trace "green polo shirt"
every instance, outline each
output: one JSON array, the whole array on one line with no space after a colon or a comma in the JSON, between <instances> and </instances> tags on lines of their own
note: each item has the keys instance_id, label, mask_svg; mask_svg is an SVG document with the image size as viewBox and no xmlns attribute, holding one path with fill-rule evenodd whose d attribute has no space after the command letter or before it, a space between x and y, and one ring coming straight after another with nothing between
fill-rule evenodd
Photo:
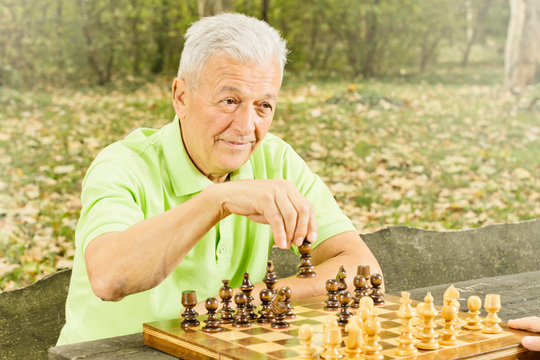
<instances>
[{"instance_id":1,"label":"green polo shirt","mask_svg":"<svg viewBox=\"0 0 540 360\"><path fill-rule=\"evenodd\" d=\"M66 323L61 332L58 345L141 332L143 322L177 317L181 311L181 293L185 290L196 290L199 301L218 295L223 279L230 279L232 288L240 286L244 272L248 271L254 283L262 281L273 240L269 225L256 223L243 216L230 215L215 226L200 240L179 265L163 282L150 290L130 295L117 302L103 301L93 294L87 275L84 254L87 245L96 237L107 232L122 231L134 224L175 207L196 195L211 183L192 163L183 146L178 119L159 129L137 129L124 139L109 146L100 153L89 168L82 185L82 209L75 236L76 248L74 264L66 306ZM312 173L306 164L283 140L268 134L247 162L230 176L230 180L247 179L285 179L293 182L314 207L318 226L318 243L337 234L355 229L349 219L342 213L330 192L318 176Z\"/></svg>"}]
</instances>

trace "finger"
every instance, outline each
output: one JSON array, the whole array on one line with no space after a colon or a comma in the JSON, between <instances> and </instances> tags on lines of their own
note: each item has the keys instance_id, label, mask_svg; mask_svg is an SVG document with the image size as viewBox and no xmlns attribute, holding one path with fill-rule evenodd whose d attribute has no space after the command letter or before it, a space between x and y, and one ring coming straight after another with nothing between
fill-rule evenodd
<instances>
[{"instance_id":1,"label":"finger","mask_svg":"<svg viewBox=\"0 0 540 360\"><path fill-rule=\"evenodd\" d=\"M309 219L308 230L307 239L312 243L314 243L317 239L317 225L316 220L315 213L312 206L310 204L310 214Z\"/></svg>"},{"instance_id":2,"label":"finger","mask_svg":"<svg viewBox=\"0 0 540 360\"><path fill-rule=\"evenodd\" d=\"M294 194L289 194L291 201L297 212L297 220L296 227L293 238L293 241L296 246L301 246L303 242L307 235L310 216L311 207L309 203L306 199L301 196L294 197Z\"/></svg>"},{"instance_id":3,"label":"finger","mask_svg":"<svg viewBox=\"0 0 540 360\"><path fill-rule=\"evenodd\" d=\"M290 248L290 245L293 240L293 237L295 232L297 221L298 216L297 211L293 205L290 199L284 191L278 190L275 197L275 202L278 209L281 214L285 228L287 244L287 248Z\"/></svg>"},{"instance_id":4,"label":"finger","mask_svg":"<svg viewBox=\"0 0 540 360\"><path fill-rule=\"evenodd\" d=\"M508 324L511 328L527 330L536 332L540 332L540 317L530 316L532 317L526 317L518 319L510 320L509 319Z\"/></svg>"},{"instance_id":5,"label":"finger","mask_svg":"<svg viewBox=\"0 0 540 360\"><path fill-rule=\"evenodd\" d=\"M522 345L526 348L533 351L540 351L540 336L525 336L522 340Z\"/></svg>"},{"instance_id":6,"label":"finger","mask_svg":"<svg viewBox=\"0 0 540 360\"><path fill-rule=\"evenodd\" d=\"M274 242L278 247L283 249L287 249L287 242L285 228L281 214L276 206L267 206L263 214L267 222L270 226L274 237Z\"/></svg>"}]
</instances>

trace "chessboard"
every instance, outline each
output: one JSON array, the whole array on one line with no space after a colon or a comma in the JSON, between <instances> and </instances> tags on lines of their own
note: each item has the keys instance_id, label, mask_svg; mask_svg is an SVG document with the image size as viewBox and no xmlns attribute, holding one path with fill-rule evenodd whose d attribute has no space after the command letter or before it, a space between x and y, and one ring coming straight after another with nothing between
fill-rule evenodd
<instances>
[{"instance_id":1,"label":"chessboard","mask_svg":"<svg viewBox=\"0 0 540 360\"><path fill-rule=\"evenodd\" d=\"M205 316L199 316L200 326L186 330L180 328L181 318L145 323L143 327L144 344L183 359L248 359L252 360L265 359L298 359L301 346L299 336L300 325L307 324L312 326L314 333L311 346L316 351L315 358L319 360L323 347L323 324L328 317L336 318L338 312L324 310L325 296L294 302L293 305L296 318L287 320L291 327L284 329L275 329L268 325L253 324L247 328L236 328L229 324L223 326L225 331L214 333L206 333L201 330ZM496 334L486 334L480 331L462 329L456 337L457 344L449 346L442 346L437 350L419 350L418 354L407 357L395 355L399 335L400 321L396 313L400 307L399 297L384 294L385 304L374 307L382 328L379 334L384 359L432 359L514 359L527 350L520 345L522 337L528 334L527 332L510 329L502 322L503 332ZM440 314L435 318L440 330L442 318ZM343 338L342 347L344 348L347 334L342 330ZM460 312L457 318L463 320L467 314Z\"/></svg>"}]
</instances>

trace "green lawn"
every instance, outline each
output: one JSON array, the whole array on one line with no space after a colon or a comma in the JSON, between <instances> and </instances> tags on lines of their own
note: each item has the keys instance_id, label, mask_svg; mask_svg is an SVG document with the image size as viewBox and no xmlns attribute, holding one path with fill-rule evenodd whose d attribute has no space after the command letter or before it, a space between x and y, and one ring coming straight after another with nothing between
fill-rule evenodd
<instances>
[{"instance_id":1,"label":"green lawn","mask_svg":"<svg viewBox=\"0 0 540 360\"><path fill-rule=\"evenodd\" d=\"M518 95L502 92L498 84L503 75L497 70L472 69L430 74L423 78L403 78L365 81L311 80L289 77L284 85L272 131L290 143L328 185L347 215L351 217L360 232L373 231L389 225L404 225L429 229L464 229L493 223L512 222L540 217L540 86L532 87ZM0 291L20 287L60 268L70 267L74 252L73 235L80 208L80 184L87 168L99 150L138 127L159 127L171 120L173 115L169 100L170 79L157 79L143 85L76 90L51 88L23 92L0 87Z\"/></svg>"}]
</instances>

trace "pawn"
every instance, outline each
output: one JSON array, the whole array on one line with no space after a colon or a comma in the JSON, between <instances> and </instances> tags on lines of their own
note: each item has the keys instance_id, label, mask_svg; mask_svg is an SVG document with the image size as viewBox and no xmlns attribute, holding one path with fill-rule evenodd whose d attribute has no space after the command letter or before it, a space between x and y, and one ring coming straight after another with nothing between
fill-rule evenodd
<instances>
[{"instance_id":1,"label":"pawn","mask_svg":"<svg viewBox=\"0 0 540 360\"><path fill-rule=\"evenodd\" d=\"M335 319L327 319L324 324L324 332L323 337L324 349L322 353L320 354L322 359L340 359L344 356L338 351L342 341L341 329Z\"/></svg>"},{"instance_id":2,"label":"pawn","mask_svg":"<svg viewBox=\"0 0 540 360\"><path fill-rule=\"evenodd\" d=\"M184 330L190 327L196 327L201 323L197 319L198 313L194 309L197 303L196 292L192 290L182 291L182 297L181 302L185 309L181 315L184 319L181 324L181 326Z\"/></svg>"},{"instance_id":3,"label":"pawn","mask_svg":"<svg viewBox=\"0 0 540 360\"><path fill-rule=\"evenodd\" d=\"M379 334L381 330L381 326L380 322L376 317L375 313L371 313L367 321L364 325L364 330L366 334L365 352L364 357L367 360L380 360L384 359L384 355L382 353L382 346L379 342Z\"/></svg>"},{"instance_id":4,"label":"pawn","mask_svg":"<svg viewBox=\"0 0 540 360\"><path fill-rule=\"evenodd\" d=\"M272 261L268 261L267 264L266 273L264 278L263 279L263 283L265 283L266 287L271 290L274 291L275 285L277 282L277 277L274 271L274 266Z\"/></svg>"},{"instance_id":5,"label":"pawn","mask_svg":"<svg viewBox=\"0 0 540 360\"><path fill-rule=\"evenodd\" d=\"M338 300L340 304L340 312L338 315L339 319L338 322L339 326L343 327L346 326L350 318L353 314L348 310L350 301L351 301L351 297L350 293L347 290L341 291L338 296Z\"/></svg>"},{"instance_id":6,"label":"pawn","mask_svg":"<svg viewBox=\"0 0 540 360\"><path fill-rule=\"evenodd\" d=\"M314 267L312 263L312 258L310 254L312 249L311 243L306 239L302 242L302 245L298 247L299 252L301 255L301 264L298 266L299 272L296 277L303 278L308 278L315 277L316 273L313 271Z\"/></svg>"},{"instance_id":7,"label":"pawn","mask_svg":"<svg viewBox=\"0 0 540 360\"><path fill-rule=\"evenodd\" d=\"M249 273L245 272L242 283L239 289L246 295L248 300L246 304L246 309L247 315L250 321L253 321L257 319L257 315L255 313L256 306L253 303L254 299L251 294L254 286L249 277Z\"/></svg>"},{"instance_id":8,"label":"pawn","mask_svg":"<svg viewBox=\"0 0 540 360\"><path fill-rule=\"evenodd\" d=\"M372 291L370 295L371 299L372 298L375 305L380 305L384 304L384 295L383 295L381 287L382 283L382 275L380 274L373 274L370 278L370 282L372 286Z\"/></svg>"},{"instance_id":9,"label":"pawn","mask_svg":"<svg viewBox=\"0 0 540 360\"><path fill-rule=\"evenodd\" d=\"M339 270L336 276L336 281L338 281L339 287L338 286L339 291L342 291L347 289L346 278L347 274L345 269L344 266L340 266Z\"/></svg>"},{"instance_id":10,"label":"pawn","mask_svg":"<svg viewBox=\"0 0 540 360\"><path fill-rule=\"evenodd\" d=\"M251 325L246 306L247 302L248 304L248 299L245 293L239 291L234 297L234 301L237 307L237 312L234 318L233 327L250 327Z\"/></svg>"},{"instance_id":11,"label":"pawn","mask_svg":"<svg viewBox=\"0 0 540 360\"><path fill-rule=\"evenodd\" d=\"M487 294L484 303L484 307L488 314L485 319L485 325L481 332L491 334L497 334L503 331L499 324L502 320L499 318L497 313L500 311L501 307L500 294Z\"/></svg>"},{"instance_id":12,"label":"pawn","mask_svg":"<svg viewBox=\"0 0 540 360\"><path fill-rule=\"evenodd\" d=\"M360 300L362 297L369 296L369 288L363 275L362 274L362 270L363 266L358 266L357 274L353 279L353 284L355 287L355 294L352 299L351 308L358 308L359 306Z\"/></svg>"},{"instance_id":13,"label":"pawn","mask_svg":"<svg viewBox=\"0 0 540 360\"><path fill-rule=\"evenodd\" d=\"M286 317L286 319L292 319L296 318L296 316L293 311L295 311L294 310L291 304L292 292L293 291L289 288L291 287L283 286L285 298L284 302L287 308Z\"/></svg>"},{"instance_id":14,"label":"pawn","mask_svg":"<svg viewBox=\"0 0 540 360\"><path fill-rule=\"evenodd\" d=\"M216 298L210 297L205 302L205 307L207 311L207 319L205 320L206 324L202 329L202 331L211 333L223 331L223 329L220 324L220 320L217 317L216 313L219 306L219 302Z\"/></svg>"},{"instance_id":15,"label":"pawn","mask_svg":"<svg viewBox=\"0 0 540 360\"><path fill-rule=\"evenodd\" d=\"M325 300L326 305L325 305L324 309L328 311L337 311L339 308L339 302L337 298L337 295L339 291L339 282L334 279L330 279L326 281L327 299L328 300Z\"/></svg>"},{"instance_id":16,"label":"pawn","mask_svg":"<svg viewBox=\"0 0 540 360\"><path fill-rule=\"evenodd\" d=\"M271 309L271 301L274 294L272 289L264 289L260 291L259 296L261 301L262 307L259 313L259 317L257 321L259 323L265 324L268 323L272 323L274 319L274 315Z\"/></svg>"},{"instance_id":17,"label":"pawn","mask_svg":"<svg viewBox=\"0 0 540 360\"><path fill-rule=\"evenodd\" d=\"M231 280L222 280L223 285L220 289L219 294L222 303L222 307L219 311L220 315L220 320L222 324L231 324L234 320L233 316L234 310L230 305L233 294L233 289L228 285Z\"/></svg>"},{"instance_id":18,"label":"pawn","mask_svg":"<svg viewBox=\"0 0 540 360\"><path fill-rule=\"evenodd\" d=\"M316 360L315 354L315 350L311 348L312 339L314 332L313 327L308 324L304 324L299 327L298 334L302 347L298 351L300 360Z\"/></svg>"},{"instance_id":19,"label":"pawn","mask_svg":"<svg viewBox=\"0 0 540 360\"><path fill-rule=\"evenodd\" d=\"M469 311L467 316L465 320L467 323L463 326L467 329L472 330L480 330L483 328L482 321L480 317L480 311L482 304L480 297L474 295L469 297L467 303Z\"/></svg>"},{"instance_id":20,"label":"pawn","mask_svg":"<svg viewBox=\"0 0 540 360\"><path fill-rule=\"evenodd\" d=\"M417 345L418 348L424 350L435 350L439 348L439 344L437 341L437 335L434 330L436 325L435 326L434 319L438 313L433 304L433 297L429 291L424 299L424 303L420 303L417 307L418 314L422 319L422 324L421 341Z\"/></svg>"},{"instance_id":21,"label":"pawn","mask_svg":"<svg viewBox=\"0 0 540 360\"><path fill-rule=\"evenodd\" d=\"M447 346L454 345L457 343L456 335L457 331L455 327L454 328L454 323L457 318L458 310L454 304L445 304L442 309L441 314L444 320L444 327L440 330L441 338L439 341L439 344Z\"/></svg>"},{"instance_id":22,"label":"pawn","mask_svg":"<svg viewBox=\"0 0 540 360\"><path fill-rule=\"evenodd\" d=\"M348 334L348 336L345 342L346 347L345 352L346 356L344 360L362 359L361 352L362 354L363 336L363 326L362 322L358 316L355 315L350 318L348 323L345 329Z\"/></svg>"}]
</instances>

